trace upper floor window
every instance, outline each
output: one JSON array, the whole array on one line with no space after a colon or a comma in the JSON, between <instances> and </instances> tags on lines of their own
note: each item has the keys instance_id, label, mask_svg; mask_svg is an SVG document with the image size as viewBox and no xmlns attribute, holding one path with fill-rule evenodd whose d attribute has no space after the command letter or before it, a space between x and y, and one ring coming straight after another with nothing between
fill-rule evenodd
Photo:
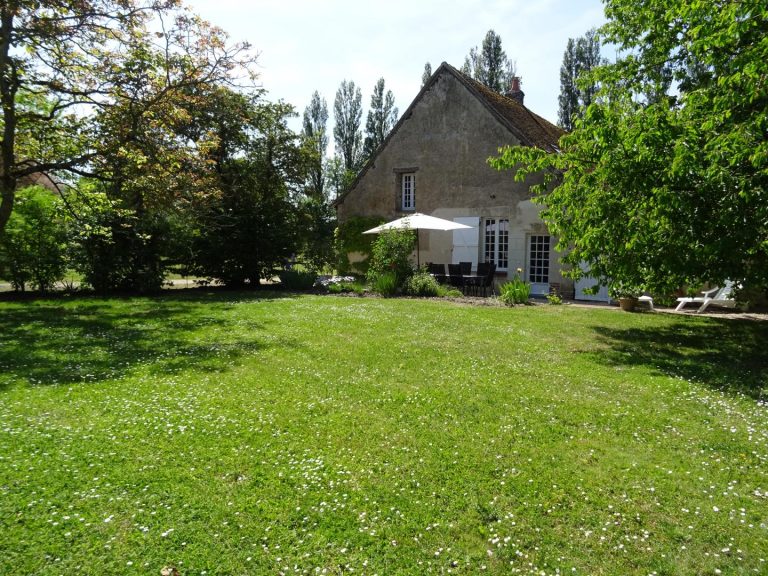
<instances>
[{"instance_id":1,"label":"upper floor window","mask_svg":"<svg viewBox=\"0 0 768 576\"><path fill-rule=\"evenodd\" d=\"M401 209L405 211L411 211L415 210L415 173L401 173Z\"/></svg>"}]
</instances>

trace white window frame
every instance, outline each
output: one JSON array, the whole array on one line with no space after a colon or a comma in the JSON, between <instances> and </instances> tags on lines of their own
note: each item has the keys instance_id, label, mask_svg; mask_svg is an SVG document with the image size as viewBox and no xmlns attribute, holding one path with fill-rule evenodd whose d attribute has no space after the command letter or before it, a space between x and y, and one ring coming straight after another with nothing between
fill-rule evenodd
<instances>
[{"instance_id":1,"label":"white window frame","mask_svg":"<svg viewBox=\"0 0 768 576\"><path fill-rule=\"evenodd\" d=\"M404 211L415 211L415 172L408 172L400 174L401 186L400 188L401 192L401 209Z\"/></svg>"},{"instance_id":2,"label":"white window frame","mask_svg":"<svg viewBox=\"0 0 768 576\"><path fill-rule=\"evenodd\" d=\"M482 232L484 262L495 263L497 271L507 271L509 263L509 218L483 218L483 223Z\"/></svg>"},{"instance_id":3,"label":"white window frame","mask_svg":"<svg viewBox=\"0 0 768 576\"><path fill-rule=\"evenodd\" d=\"M550 282L550 275L551 253L552 249L551 236L544 234L530 235L528 243L528 281L532 283L547 284Z\"/></svg>"}]
</instances>

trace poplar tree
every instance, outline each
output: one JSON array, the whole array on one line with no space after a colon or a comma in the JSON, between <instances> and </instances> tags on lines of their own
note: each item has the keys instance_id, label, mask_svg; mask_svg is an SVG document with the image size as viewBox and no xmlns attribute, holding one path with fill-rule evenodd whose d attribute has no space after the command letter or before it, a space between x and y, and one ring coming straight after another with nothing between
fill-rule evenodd
<instances>
[{"instance_id":1,"label":"poplar tree","mask_svg":"<svg viewBox=\"0 0 768 576\"><path fill-rule=\"evenodd\" d=\"M356 87L355 82L343 80L337 92L334 104L334 115L335 119L334 136L337 152L341 157L343 166L346 171L356 171L360 166L363 156L363 140L361 128L362 112L362 98L360 89Z\"/></svg>"},{"instance_id":2,"label":"poplar tree","mask_svg":"<svg viewBox=\"0 0 768 576\"><path fill-rule=\"evenodd\" d=\"M561 91L558 99L559 103L558 122L560 126L569 131L573 129L573 121L575 117L582 117L587 108L593 101L598 88L596 83L589 74L594 68L603 63L600 53L600 43L596 30L592 29L583 36L577 39L569 38L564 54L560 72Z\"/></svg>"},{"instance_id":3,"label":"poplar tree","mask_svg":"<svg viewBox=\"0 0 768 576\"><path fill-rule=\"evenodd\" d=\"M310 103L304 110L302 135L309 140L313 153L309 174L309 195L318 198L323 198L325 185L324 161L329 139L327 133L328 110L326 100L320 96L319 91L314 91Z\"/></svg>"},{"instance_id":4,"label":"poplar tree","mask_svg":"<svg viewBox=\"0 0 768 576\"><path fill-rule=\"evenodd\" d=\"M430 63L426 61L424 68L424 70L422 76L422 82L421 86L424 87L432 76L432 68Z\"/></svg>"},{"instance_id":5,"label":"poplar tree","mask_svg":"<svg viewBox=\"0 0 768 576\"><path fill-rule=\"evenodd\" d=\"M384 78L380 78L375 85L371 98L370 107L367 117L366 126L366 134L363 153L366 159L371 157L376 150L383 142L389 132L397 121L398 110L395 106L394 94L389 90L385 91L385 82Z\"/></svg>"},{"instance_id":6,"label":"poplar tree","mask_svg":"<svg viewBox=\"0 0 768 576\"><path fill-rule=\"evenodd\" d=\"M502 47L502 38L492 29L487 32L480 48L472 47L461 68L462 72L480 82L496 92L503 93L507 88L512 77L516 75L516 67L514 61L510 61Z\"/></svg>"}]
</instances>

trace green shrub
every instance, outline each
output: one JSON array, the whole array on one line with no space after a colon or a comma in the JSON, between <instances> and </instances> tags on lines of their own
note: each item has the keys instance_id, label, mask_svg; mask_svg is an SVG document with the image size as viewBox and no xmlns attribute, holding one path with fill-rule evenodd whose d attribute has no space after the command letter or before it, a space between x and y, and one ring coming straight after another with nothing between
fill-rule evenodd
<instances>
[{"instance_id":1,"label":"green shrub","mask_svg":"<svg viewBox=\"0 0 768 576\"><path fill-rule=\"evenodd\" d=\"M291 290L298 290L302 291L311 289L314 285L318 275L314 271L304 270L285 270L280 272L279 273L280 283L282 287Z\"/></svg>"},{"instance_id":2,"label":"green shrub","mask_svg":"<svg viewBox=\"0 0 768 576\"><path fill-rule=\"evenodd\" d=\"M397 292L399 288L397 274L391 271L382 272L372 279L371 284L374 291L384 296L394 296Z\"/></svg>"},{"instance_id":3,"label":"green shrub","mask_svg":"<svg viewBox=\"0 0 768 576\"><path fill-rule=\"evenodd\" d=\"M42 187L30 187L18 192L15 208L4 232L0 237L0 264L5 270L15 290L24 291L28 283L42 292L50 291L56 282L63 278L66 268L66 258L67 238L61 199Z\"/></svg>"},{"instance_id":4,"label":"green shrub","mask_svg":"<svg viewBox=\"0 0 768 576\"><path fill-rule=\"evenodd\" d=\"M407 295L426 297L437 296L440 290L440 286L436 279L427 272L423 270L419 270L406 281L404 287L404 291Z\"/></svg>"},{"instance_id":5,"label":"green shrub","mask_svg":"<svg viewBox=\"0 0 768 576\"><path fill-rule=\"evenodd\" d=\"M415 245L415 233L410 230L389 230L379 234L372 246L372 255L367 277L372 284L385 272L391 272L395 274L396 286L400 290L415 271L410 259Z\"/></svg>"},{"instance_id":6,"label":"green shrub","mask_svg":"<svg viewBox=\"0 0 768 576\"><path fill-rule=\"evenodd\" d=\"M547 295L547 299L550 305L560 305L564 302L563 301L562 299L558 294L555 293Z\"/></svg>"},{"instance_id":7,"label":"green shrub","mask_svg":"<svg viewBox=\"0 0 768 576\"><path fill-rule=\"evenodd\" d=\"M437 296L443 298L455 298L462 297L463 293L457 288L450 286L438 285L438 291Z\"/></svg>"},{"instance_id":8,"label":"green shrub","mask_svg":"<svg viewBox=\"0 0 768 576\"><path fill-rule=\"evenodd\" d=\"M524 304L528 302L530 295L531 287L530 283L524 281L519 278L514 279L505 283L500 286L500 299L506 304L510 306L517 304Z\"/></svg>"},{"instance_id":9,"label":"green shrub","mask_svg":"<svg viewBox=\"0 0 768 576\"><path fill-rule=\"evenodd\" d=\"M337 283L331 283L327 285L327 289L329 293L333 294L348 293L362 294L365 288L361 283L357 282L339 282Z\"/></svg>"}]
</instances>

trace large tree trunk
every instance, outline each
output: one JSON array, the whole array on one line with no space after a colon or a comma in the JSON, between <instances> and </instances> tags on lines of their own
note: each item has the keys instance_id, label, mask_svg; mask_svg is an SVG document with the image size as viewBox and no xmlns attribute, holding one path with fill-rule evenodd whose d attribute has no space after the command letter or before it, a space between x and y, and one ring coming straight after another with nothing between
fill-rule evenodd
<instances>
[{"instance_id":1,"label":"large tree trunk","mask_svg":"<svg viewBox=\"0 0 768 576\"><path fill-rule=\"evenodd\" d=\"M15 166L15 148L16 114L15 104L16 88L14 83L16 71L10 55L10 45L13 28L13 8L5 2L0 12L0 104L2 108L3 131L0 143L0 233L1 235L10 217L13 208L16 184L16 179L14 174Z\"/></svg>"}]
</instances>

